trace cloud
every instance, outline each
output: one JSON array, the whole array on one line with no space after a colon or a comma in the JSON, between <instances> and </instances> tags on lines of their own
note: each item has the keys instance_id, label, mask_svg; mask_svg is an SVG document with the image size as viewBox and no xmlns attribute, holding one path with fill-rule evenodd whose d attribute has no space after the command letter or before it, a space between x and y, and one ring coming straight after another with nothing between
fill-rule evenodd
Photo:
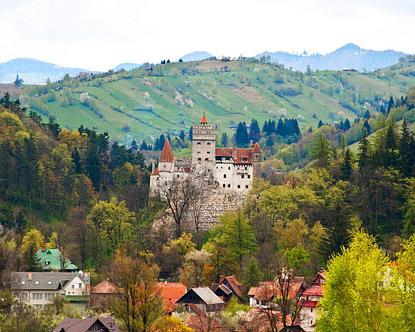
<instances>
[{"instance_id":1,"label":"cloud","mask_svg":"<svg viewBox=\"0 0 415 332\"><path fill-rule=\"evenodd\" d=\"M351 0L347 1L333 0L213 0L207 1L193 0L23 0L0 0L0 26L3 46L0 61L19 56L34 57L59 64L104 70L124 61L141 62L148 61L157 62L162 58L176 59L186 53L196 50L205 50L218 55L254 55L265 50L329 52L347 42L354 42L365 48L382 49L391 48L415 53L415 37L412 32L415 15L415 1L403 0Z\"/></svg>"}]
</instances>

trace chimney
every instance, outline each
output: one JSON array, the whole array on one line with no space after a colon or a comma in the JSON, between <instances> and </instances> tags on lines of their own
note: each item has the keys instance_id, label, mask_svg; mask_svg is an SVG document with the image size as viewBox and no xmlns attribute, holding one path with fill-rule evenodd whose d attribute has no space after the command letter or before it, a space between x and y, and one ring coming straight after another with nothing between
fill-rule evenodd
<instances>
[{"instance_id":1,"label":"chimney","mask_svg":"<svg viewBox=\"0 0 415 332\"><path fill-rule=\"evenodd\" d=\"M41 244L41 251L44 252L46 251L46 245L45 244Z\"/></svg>"},{"instance_id":2,"label":"chimney","mask_svg":"<svg viewBox=\"0 0 415 332\"><path fill-rule=\"evenodd\" d=\"M32 279L32 272L28 272L27 277L30 282Z\"/></svg>"}]
</instances>

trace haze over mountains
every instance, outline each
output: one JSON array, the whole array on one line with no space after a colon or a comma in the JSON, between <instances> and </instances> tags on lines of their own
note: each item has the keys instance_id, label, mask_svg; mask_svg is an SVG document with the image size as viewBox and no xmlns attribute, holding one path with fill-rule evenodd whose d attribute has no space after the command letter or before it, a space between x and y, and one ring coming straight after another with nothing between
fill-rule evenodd
<instances>
[{"instance_id":1,"label":"haze over mountains","mask_svg":"<svg viewBox=\"0 0 415 332\"><path fill-rule=\"evenodd\" d=\"M377 51L363 49L354 44L350 43L330 53L324 55L318 54L306 55L301 55L278 51L276 52L270 52L266 51L255 56L256 58L267 57L273 63L278 63L294 70L306 71L308 66L312 69L327 70L355 69L361 71L372 71L390 66L398 62L401 57L406 56L405 53L393 50ZM75 76L82 72L88 71L87 69L64 67L34 59L26 58L18 58L0 64L0 83L12 83L15 79L17 74L23 79L25 84L44 84L48 78L52 81L56 81L63 78L65 74ZM213 57L211 53L203 51L196 51L185 55L180 58L185 62L198 61ZM140 66L138 63L122 63L113 68L114 72L121 69L131 70Z\"/></svg>"}]
</instances>

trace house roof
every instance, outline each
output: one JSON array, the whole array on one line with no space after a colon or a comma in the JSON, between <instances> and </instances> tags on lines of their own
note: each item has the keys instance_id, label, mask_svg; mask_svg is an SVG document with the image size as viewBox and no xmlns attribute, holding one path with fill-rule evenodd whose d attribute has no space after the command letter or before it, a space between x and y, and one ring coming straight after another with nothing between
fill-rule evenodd
<instances>
[{"instance_id":1,"label":"house roof","mask_svg":"<svg viewBox=\"0 0 415 332\"><path fill-rule=\"evenodd\" d=\"M192 292L196 294L205 304L209 305L220 304L224 304L224 302L208 287L200 287L198 288L192 288L178 300L177 299L176 303L187 303L186 298L185 300L186 295Z\"/></svg>"},{"instance_id":2,"label":"house roof","mask_svg":"<svg viewBox=\"0 0 415 332\"><path fill-rule=\"evenodd\" d=\"M316 308L318 304L318 301L305 300L301 302L301 307L303 307Z\"/></svg>"},{"instance_id":3,"label":"house roof","mask_svg":"<svg viewBox=\"0 0 415 332\"><path fill-rule=\"evenodd\" d=\"M252 297L254 297L258 288L259 287L250 287L249 292L248 290L247 296Z\"/></svg>"},{"instance_id":4,"label":"house roof","mask_svg":"<svg viewBox=\"0 0 415 332\"><path fill-rule=\"evenodd\" d=\"M102 317L98 318L87 318L83 319L65 318L54 330L54 332L85 332L90 331L90 328L97 322L104 327L104 331L113 332L117 332L118 330L115 324L115 321L110 317Z\"/></svg>"},{"instance_id":5,"label":"house roof","mask_svg":"<svg viewBox=\"0 0 415 332\"><path fill-rule=\"evenodd\" d=\"M255 143L252 148L251 151L253 153L260 153L261 151L260 145L257 143Z\"/></svg>"},{"instance_id":6,"label":"house roof","mask_svg":"<svg viewBox=\"0 0 415 332\"><path fill-rule=\"evenodd\" d=\"M170 143L168 139L166 139L160 156L159 161L162 162L173 162L174 158Z\"/></svg>"},{"instance_id":7,"label":"house roof","mask_svg":"<svg viewBox=\"0 0 415 332\"><path fill-rule=\"evenodd\" d=\"M186 286L182 283L159 282L157 286L159 287L161 297L162 297L165 308L169 311L174 311L175 307L176 307L176 303L182 296L186 294L187 290Z\"/></svg>"},{"instance_id":8,"label":"house roof","mask_svg":"<svg viewBox=\"0 0 415 332\"><path fill-rule=\"evenodd\" d=\"M277 297L281 296L281 291L278 282L274 281L266 281L260 283L259 287L255 291L255 296L254 294L255 299L262 301L270 301L273 297ZM290 299L295 298L303 285L304 279L303 277L295 277L291 282L290 288L288 291L288 295Z\"/></svg>"},{"instance_id":9,"label":"house roof","mask_svg":"<svg viewBox=\"0 0 415 332\"><path fill-rule=\"evenodd\" d=\"M311 296L322 297L323 295L323 287L320 285L312 285L308 287L307 287L303 293L302 295L305 296Z\"/></svg>"},{"instance_id":10,"label":"house roof","mask_svg":"<svg viewBox=\"0 0 415 332\"><path fill-rule=\"evenodd\" d=\"M242 289L243 285L237 280L235 276L231 275L232 276L228 276L220 278L219 283L220 284L225 285L226 287L231 289L238 297L242 299L243 297L243 291Z\"/></svg>"},{"instance_id":11,"label":"house roof","mask_svg":"<svg viewBox=\"0 0 415 332\"><path fill-rule=\"evenodd\" d=\"M252 163L252 152L251 148L234 148L230 147L232 148L216 148L215 151L215 156L221 158L232 158L234 162L234 163L247 164Z\"/></svg>"},{"instance_id":12,"label":"house roof","mask_svg":"<svg viewBox=\"0 0 415 332\"><path fill-rule=\"evenodd\" d=\"M78 267L72 263L69 259L65 258L64 262L64 266L62 268L62 260L63 256L61 252L58 248L52 249L48 249L43 245L35 254L35 260L42 270L52 270L56 271L63 270L74 271L78 270Z\"/></svg>"},{"instance_id":13,"label":"house roof","mask_svg":"<svg viewBox=\"0 0 415 332\"><path fill-rule=\"evenodd\" d=\"M105 280L101 282L94 287L93 286L92 293L95 294L113 294L118 292L117 286L108 280Z\"/></svg>"},{"instance_id":14,"label":"house roof","mask_svg":"<svg viewBox=\"0 0 415 332\"><path fill-rule=\"evenodd\" d=\"M12 272L11 277L12 289L19 290L58 290L63 288L67 283L71 281L76 277L78 277L85 282L83 276L78 273L74 272Z\"/></svg>"}]
</instances>

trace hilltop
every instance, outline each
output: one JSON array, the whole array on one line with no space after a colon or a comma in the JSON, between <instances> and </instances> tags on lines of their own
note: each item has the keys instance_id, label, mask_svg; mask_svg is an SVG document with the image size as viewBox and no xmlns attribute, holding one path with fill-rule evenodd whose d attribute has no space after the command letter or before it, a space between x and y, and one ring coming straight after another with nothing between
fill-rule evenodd
<instances>
[{"instance_id":1,"label":"hilltop","mask_svg":"<svg viewBox=\"0 0 415 332\"><path fill-rule=\"evenodd\" d=\"M139 139L146 138L153 139L163 132L177 133L180 129L187 130L205 111L210 121L218 124L219 132L232 131L237 123L255 118L262 124L266 119L284 117L297 119L303 129L316 125L319 120L331 123L346 118L352 119L367 111L375 111L381 99L386 100L391 96L399 97L415 84L415 63L407 61L372 73L361 73L354 71L318 71L307 73L297 72L285 69L281 66L262 62L252 59L241 59L236 61L210 60L145 66L129 71L110 72L105 74L96 74L86 78L71 79L46 86L24 89L21 98L22 103L45 117L54 117L64 127L77 128L81 125L95 128L100 131L106 131L120 142L128 143L133 138Z\"/></svg>"}]
</instances>

